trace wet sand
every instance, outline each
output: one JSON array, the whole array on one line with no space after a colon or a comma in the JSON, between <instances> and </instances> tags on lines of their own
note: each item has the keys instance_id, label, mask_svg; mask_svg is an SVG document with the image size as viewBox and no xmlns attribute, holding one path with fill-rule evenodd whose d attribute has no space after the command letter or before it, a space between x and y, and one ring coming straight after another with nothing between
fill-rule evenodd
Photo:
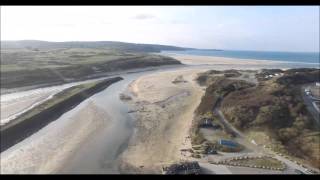
<instances>
[{"instance_id":1,"label":"wet sand","mask_svg":"<svg viewBox=\"0 0 320 180\"><path fill-rule=\"evenodd\" d=\"M95 134L100 129L107 126L111 123L108 118L109 115L104 112L90 101L86 101L88 102L81 104L81 108L72 110L70 111L76 111L75 116L67 117L69 115L65 113L66 118L61 121L53 121L50 125L45 127L31 137L2 153L1 154L1 173L54 173L58 167L65 163L68 158L74 153L74 150L78 149L81 144Z\"/></svg>"}]
</instances>

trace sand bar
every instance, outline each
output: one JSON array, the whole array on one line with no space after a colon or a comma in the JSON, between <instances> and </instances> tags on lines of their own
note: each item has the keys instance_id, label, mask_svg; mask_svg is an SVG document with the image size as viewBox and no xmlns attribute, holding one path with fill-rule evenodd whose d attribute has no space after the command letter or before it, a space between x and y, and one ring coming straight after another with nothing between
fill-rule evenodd
<instances>
[{"instance_id":1,"label":"sand bar","mask_svg":"<svg viewBox=\"0 0 320 180\"><path fill-rule=\"evenodd\" d=\"M160 173L162 166L179 161L189 159L189 157L181 153L181 149L191 148L191 144L188 138L193 118L193 112L200 102L203 91L194 80L196 74L204 70L195 70L185 70L164 72L143 76L132 83L129 87L130 92L134 95L132 105L138 110L135 114L136 119L135 124L136 130L134 136L131 140L127 149L122 156L123 166L127 168L127 172L142 173ZM171 82L180 75L186 82L174 83Z\"/></svg>"}]
</instances>

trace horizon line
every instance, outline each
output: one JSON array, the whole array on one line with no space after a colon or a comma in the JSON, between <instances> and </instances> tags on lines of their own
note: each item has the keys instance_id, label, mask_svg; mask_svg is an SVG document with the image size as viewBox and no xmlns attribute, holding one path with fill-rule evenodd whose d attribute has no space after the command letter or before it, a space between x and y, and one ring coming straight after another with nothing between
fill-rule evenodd
<instances>
[{"instance_id":1,"label":"horizon line","mask_svg":"<svg viewBox=\"0 0 320 180\"><path fill-rule=\"evenodd\" d=\"M181 48L191 49L200 50L213 50L232 51L247 51L266 52L278 52L301 53L320 53L320 49L319 51L288 51L270 50L257 50L239 49L229 49L211 48L203 48L185 47L177 45L158 44L154 43L146 43L128 42L123 41L105 40L76 40L58 41L39 40L31 39L23 39L21 40L0 40L0 42L9 41L39 41L52 43L56 43L73 42L115 42L133 44L137 44L152 45L171 46Z\"/></svg>"}]
</instances>

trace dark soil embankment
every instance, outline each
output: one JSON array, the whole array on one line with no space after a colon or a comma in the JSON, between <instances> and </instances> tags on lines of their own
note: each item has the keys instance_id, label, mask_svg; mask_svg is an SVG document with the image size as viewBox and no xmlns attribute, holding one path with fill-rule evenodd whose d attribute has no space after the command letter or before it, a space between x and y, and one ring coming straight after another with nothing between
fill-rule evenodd
<instances>
[{"instance_id":1,"label":"dark soil embankment","mask_svg":"<svg viewBox=\"0 0 320 180\"><path fill-rule=\"evenodd\" d=\"M69 97L62 101L57 103L50 107L34 115L23 120L19 121L19 117L24 116L24 113L16 119L1 127L0 136L1 134L1 152L2 152L36 132L51 122L55 120L61 116L61 115L70 110L83 101L93 95L103 90L112 84L123 79L124 78L118 77L110 78L102 81L98 83L93 86L83 90ZM68 88L61 93L59 93L60 95L69 90Z\"/></svg>"}]
</instances>

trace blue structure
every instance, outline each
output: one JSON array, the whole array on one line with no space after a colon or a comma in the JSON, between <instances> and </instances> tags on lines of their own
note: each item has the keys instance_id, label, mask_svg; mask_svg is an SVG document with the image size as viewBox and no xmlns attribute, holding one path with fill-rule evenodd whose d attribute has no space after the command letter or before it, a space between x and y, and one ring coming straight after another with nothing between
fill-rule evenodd
<instances>
[{"instance_id":1,"label":"blue structure","mask_svg":"<svg viewBox=\"0 0 320 180\"><path fill-rule=\"evenodd\" d=\"M220 139L219 142L220 145L226 146L231 148L235 148L238 147L238 144L235 142L227 140Z\"/></svg>"}]
</instances>

